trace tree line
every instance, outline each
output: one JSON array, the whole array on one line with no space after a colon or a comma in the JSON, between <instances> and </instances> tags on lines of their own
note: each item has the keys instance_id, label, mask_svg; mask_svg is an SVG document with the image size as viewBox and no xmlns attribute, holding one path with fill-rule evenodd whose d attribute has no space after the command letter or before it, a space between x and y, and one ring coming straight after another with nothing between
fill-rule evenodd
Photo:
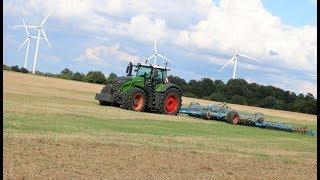
<instances>
[{"instance_id":1,"label":"tree line","mask_svg":"<svg viewBox=\"0 0 320 180\"><path fill-rule=\"evenodd\" d=\"M277 87L260 85L255 83L249 83L242 79L230 79L226 84L220 80L213 80L209 78L203 78L200 80L195 80L193 79L188 82L177 76L169 76L169 81L179 86L184 96L221 102L225 102L244 105L254 106L273 109L291 111L313 114L317 114L317 99L310 93L304 95L301 93L297 95L293 92L283 90ZM106 84L113 81L118 76L114 73L110 73L107 79L102 71L90 71L86 74L78 72L74 72L67 68L66 68L59 73L60 74L45 73L39 71L35 71L37 75L80 81L101 84ZM23 67L2 65L4 70L26 73L32 73Z\"/></svg>"},{"instance_id":2,"label":"tree line","mask_svg":"<svg viewBox=\"0 0 320 180\"><path fill-rule=\"evenodd\" d=\"M245 105L254 106L272 109L291 111L306 113L311 114L317 114L317 99L310 93L304 95L301 93L297 95L293 92L287 91L270 85L266 86L253 83L249 83L242 79L230 79L226 84L220 80L213 80L209 78L203 78L200 80L191 80L187 82L183 79L177 76L169 76L169 81L179 86L182 91L184 96L203 99Z\"/></svg>"},{"instance_id":3,"label":"tree line","mask_svg":"<svg viewBox=\"0 0 320 180\"><path fill-rule=\"evenodd\" d=\"M110 73L110 75L106 78L104 74L100 71L90 71L86 74L79 72L74 72L67 68L66 68L63 70L58 74L49 73L45 72L35 71L35 74L38 75L50 77L65 79L78 81L94 83L99 84L106 84L109 82L113 81L117 76L115 73ZM20 67L16 65L14 66L10 66L10 67L4 64L3 67L4 70L19 72L26 73L31 73L31 71L29 71L26 69L22 67L20 69Z\"/></svg>"}]
</instances>

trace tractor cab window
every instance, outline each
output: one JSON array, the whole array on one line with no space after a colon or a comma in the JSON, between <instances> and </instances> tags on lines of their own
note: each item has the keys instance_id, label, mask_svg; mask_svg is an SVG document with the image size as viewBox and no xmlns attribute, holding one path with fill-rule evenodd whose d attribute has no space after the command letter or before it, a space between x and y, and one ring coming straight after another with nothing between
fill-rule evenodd
<instances>
[{"instance_id":1,"label":"tractor cab window","mask_svg":"<svg viewBox=\"0 0 320 180\"><path fill-rule=\"evenodd\" d=\"M149 75L151 74L151 68L149 67L138 66L137 68L137 72L136 76L138 77L142 77L146 74L145 73Z\"/></svg>"}]
</instances>

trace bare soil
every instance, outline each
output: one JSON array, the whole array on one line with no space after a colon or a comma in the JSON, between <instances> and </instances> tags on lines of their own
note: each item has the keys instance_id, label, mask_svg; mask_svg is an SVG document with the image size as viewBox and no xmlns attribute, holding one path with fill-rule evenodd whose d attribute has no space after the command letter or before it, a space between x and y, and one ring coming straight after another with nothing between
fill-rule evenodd
<instances>
[{"instance_id":1,"label":"bare soil","mask_svg":"<svg viewBox=\"0 0 320 180\"><path fill-rule=\"evenodd\" d=\"M27 179L52 177L61 179L70 178L103 179L212 179L275 179L316 179L316 161L311 159L308 161L297 164L292 162L278 162L271 159L264 159L253 157L243 157L236 155L213 152L205 152L189 149L165 148L153 147L142 145L121 145L106 141L105 142L93 141L88 137L80 136L52 134L50 139L48 136L18 134L14 134L5 139L4 154L4 174L6 179Z\"/></svg>"}]
</instances>

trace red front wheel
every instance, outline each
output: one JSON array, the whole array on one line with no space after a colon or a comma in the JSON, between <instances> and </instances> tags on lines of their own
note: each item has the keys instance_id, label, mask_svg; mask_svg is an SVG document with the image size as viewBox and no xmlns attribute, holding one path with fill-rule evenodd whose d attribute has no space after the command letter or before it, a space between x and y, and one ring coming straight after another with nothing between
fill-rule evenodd
<instances>
[{"instance_id":1,"label":"red front wheel","mask_svg":"<svg viewBox=\"0 0 320 180\"><path fill-rule=\"evenodd\" d=\"M122 103L122 106L124 109L136 111L144 111L146 104L146 97L145 93L142 89L138 88L133 88L133 89L126 93L126 95L124 95Z\"/></svg>"}]
</instances>

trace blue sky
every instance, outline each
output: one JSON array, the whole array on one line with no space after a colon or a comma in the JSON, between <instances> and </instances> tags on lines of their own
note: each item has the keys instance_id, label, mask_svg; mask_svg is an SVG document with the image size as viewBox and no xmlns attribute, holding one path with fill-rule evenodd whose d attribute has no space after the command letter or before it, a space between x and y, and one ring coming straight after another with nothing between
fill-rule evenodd
<instances>
[{"instance_id":1,"label":"blue sky","mask_svg":"<svg viewBox=\"0 0 320 180\"><path fill-rule=\"evenodd\" d=\"M228 65L223 71L217 72L233 55L236 49L240 53L262 59L262 63L243 58L239 58L236 77L245 79L249 82L275 86L298 93L305 93L310 92L316 95L316 77L310 77L305 74L316 74L317 55L316 42L316 0L227 0L213 1L209 0L161 1L152 0L148 1L125 0L96 0L88 1L72 0L68 1L58 0L52 1L30 0L23 1L13 0L8 1L4 0L4 24L3 28L4 40L4 64L23 66L26 46L17 53L17 50L26 37L25 30L11 28L17 24L22 24L21 17L25 18L26 24L38 25L52 8L53 12L44 25L44 27L53 48L49 48L45 41L41 40L37 66L37 70L48 72L57 73L67 67L74 71L86 73L90 70L100 70L107 75L112 72L125 76L125 68L129 60L141 62L152 54L153 42L157 40L159 53L173 60L175 64L169 64L171 70L170 74L177 75L187 80L208 77L214 79L220 79L226 82L232 77L233 64ZM33 38L28 57L28 69L32 71L35 43ZM31 34L36 35L37 31L30 29ZM159 60L160 66L165 61Z\"/></svg>"}]
</instances>

